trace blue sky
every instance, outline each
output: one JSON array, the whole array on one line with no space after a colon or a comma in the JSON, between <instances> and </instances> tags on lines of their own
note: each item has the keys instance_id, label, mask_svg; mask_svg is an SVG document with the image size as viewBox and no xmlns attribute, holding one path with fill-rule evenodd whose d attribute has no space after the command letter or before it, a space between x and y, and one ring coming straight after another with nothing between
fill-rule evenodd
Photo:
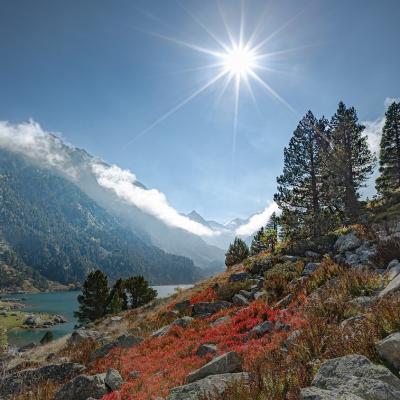
<instances>
[{"instance_id":1,"label":"blue sky","mask_svg":"<svg viewBox=\"0 0 400 400\"><path fill-rule=\"evenodd\" d=\"M195 15L219 38L228 43L228 37L216 1L104 1L100 0L70 1L49 0L23 1L3 0L0 12L0 119L16 123L32 118L46 130L58 132L69 142L134 173L140 181L165 193L171 205L185 213L195 209L205 217L224 221L238 216L244 217L263 209L275 191L275 178L281 172L283 151L299 119L309 108L317 115L333 115L339 100L356 107L361 121L375 121L383 116L385 99L400 97L400 56L398 40L400 36L400 1L369 1L255 1L220 0L220 6L233 35L239 36L241 9L244 16L244 37L248 37L259 23L259 41L284 26L267 44L265 50L271 52L297 48L268 59L268 66L280 72L259 72L262 76L297 112L292 112L258 85L252 85L256 104L245 88L240 95L236 150L232 164L234 93L232 85L218 101L222 85L218 83L142 136L136 136L157 119L214 76L216 72L197 68L213 62L213 57L152 35L148 31L219 51L218 43L190 16Z\"/></svg>"}]
</instances>

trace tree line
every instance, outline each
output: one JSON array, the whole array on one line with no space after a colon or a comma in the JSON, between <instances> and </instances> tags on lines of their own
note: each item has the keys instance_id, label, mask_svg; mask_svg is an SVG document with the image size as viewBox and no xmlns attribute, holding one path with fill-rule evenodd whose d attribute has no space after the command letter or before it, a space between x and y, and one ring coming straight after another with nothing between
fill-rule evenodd
<instances>
[{"instance_id":1,"label":"tree line","mask_svg":"<svg viewBox=\"0 0 400 400\"><path fill-rule=\"evenodd\" d=\"M364 211L363 204L360 200L360 191L366 184L376 165L376 158L368 146L367 137L363 134L365 127L359 122L356 110L340 101L337 111L329 120L324 117L318 118L310 111L302 118L293 133L288 146L284 148L284 159L283 172L277 179L278 188L274 198L281 211L279 218L274 215L266 227L259 230L254 237L249 250L245 242L237 238L230 246L226 255L226 266L244 260L243 254L255 254L265 250L273 250L278 233L277 224L281 238L289 243L316 243L333 230L341 226L360 222ZM388 108L385 115L385 122L382 132L379 155L379 175L375 182L379 201L383 204L392 204L400 201L400 102L393 102Z\"/></svg>"},{"instance_id":2,"label":"tree line","mask_svg":"<svg viewBox=\"0 0 400 400\"><path fill-rule=\"evenodd\" d=\"M151 288L143 276L133 276L126 279L118 279L110 289L108 283L108 278L100 269L89 273L82 287L82 294L78 296L79 310L74 313L81 323L86 323L100 318L108 314L115 314L125 310L138 308L154 299L157 295L157 291Z\"/></svg>"}]
</instances>

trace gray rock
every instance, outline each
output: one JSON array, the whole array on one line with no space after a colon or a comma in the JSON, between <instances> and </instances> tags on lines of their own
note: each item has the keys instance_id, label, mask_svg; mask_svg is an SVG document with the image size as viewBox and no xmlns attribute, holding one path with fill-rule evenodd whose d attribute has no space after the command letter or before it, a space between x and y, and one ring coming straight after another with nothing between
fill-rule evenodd
<instances>
[{"instance_id":1,"label":"gray rock","mask_svg":"<svg viewBox=\"0 0 400 400\"><path fill-rule=\"evenodd\" d=\"M198 348L196 352L196 355L200 357L203 357L208 354L212 354L212 355L216 354L217 350L217 349L216 345L212 344L201 344Z\"/></svg>"},{"instance_id":2,"label":"gray rock","mask_svg":"<svg viewBox=\"0 0 400 400\"><path fill-rule=\"evenodd\" d=\"M223 374L242 371L242 360L240 356L235 352L231 351L215 358L205 365L189 374L186 378L186 383L191 383L211 375Z\"/></svg>"},{"instance_id":3,"label":"gray rock","mask_svg":"<svg viewBox=\"0 0 400 400\"><path fill-rule=\"evenodd\" d=\"M101 336L99 332L91 330L81 329L79 329L72 332L70 337L67 342L68 346L78 345L88 340L92 340L95 341Z\"/></svg>"},{"instance_id":4,"label":"gray rock","mask_svg":"<svg viewBox=\"0 0 400 400\"><path fill-rule=\"evenodd\" d=\"M85 400L89 397L96 399L101 399L104 395L108 393L107 388L105 384L105 380L106 374L98 374L93 376L85 375L80 375L75 378L71 381L67 383L58 390L54 396L54 400Z\"/></svg>"},{"instance_id":5,"label":"gray rock","mask_svg":"<svg viewBox=\"0 0 400 400\"><path fill-rule=\"evenodd\" d=\"M400 263L396 264L392 264L392 261L385 272L385 277L390 281L400 274ZM398 260L393 260L396 261ZM393 265L390 265L391 264Z\"/></svg>"},{"instance_id":6,"label":"gray rock","mask_svg":"<svg viewBox=\"0 0 400 400\"><path fill-rule=\"evenodd\" d=\"M228 308L232 306L232 303L225 301L216 301L214 302L200 302L193 305L192 314L193 316L210 315L214 314L219 311L223 309Z\"/></svg>"},{"instance_id":7,"label":"gray rock","mask_svg":"<svg viewBox=\"0 0 400 400\"><path fill-rule=\"evenodd\" d=\"M290 331L291 327L291 325L284 323L280 322L282 321L277 321L275 324L275 329L278 331Z\"/></svg>"},{"instance_id":8,"label":"gray rock","mask_svg":"<svg viewBox=\"0 0 400 400\"><path fill-rule=\"evenodd\" d=\"M265 292L263 291L258 291L254 293L254 296L253 296L255 300L257 300L261 298L265 295Z\"/></svg>"},{"instance_id":9,"label":"gray rock","mask_svg":"<svg viewBox=\"0 0 400 400\"><path fill-rule=\"evenodd\" d=\"M295 344L297 340L300 336L301 335L301 331L299 330L295 330L287 337L284 343L284 347L288 348L289 347Z\"/></svg>"},{"instance_id":10,"label":"gray rock","mask_svg":"<svg viewBox=\"0 0 400 400\"><path fill-rule=\"evenodd\" d=\"M354 354L347 356L329 360L322 364L312 383L313 388L304 389L302 392L302 398L307 400L316 399L326 400L337 399L388 400L396 400L400 399L400 379L390 372L386 367L375 365L364 356ZM313 392L317 397L310 397ZM317 389L323 389L319 392Z\"/></svg>"},{"instance_id":11,"label":"gray rock","mask_svg":"<svg viewBox=\"0 0 400 400\"><path fill-rule=\"evenodd\" d=\"M129 348L139 344L144 340L143 338L138 336L132 335L125 333L118 337L113 341L105 344L100 347L93 352L90 357L90 360L93 361L99 358L103 358L114 348L118 347L125 348Z\"/></svg>"},{"instance_id":12,"label":"gray rock","mask_svg":"<svg viewBox=\"0 0 400 400\"><path fill-rule=\"evenodd\" d=\"M338 393L334 393L330 390L326 390L315 387L307 387L300 390L300 396L302 400L363 400L361 397L348 393L343 392L339 394Z\"/></svg>"},{"instance_id":13,"label":"gray rock","mask_svg":"<svg viewBox=\"0 0 400 400\"><path fill-rule=\"evenodd\" d=\"M319 253L312 251L309 250L305 252L305 256L308 258L314 259L318 259L322 256Z\"/></svg>"},{"instance_id":14,"label":"gray rock","mask_svg":"<svg viewBox=\"0 0 400 400\"><path fill-rule=\"evenodd\" d=\"M64 316L60 315L59 316L58 314L53 317L53 321L57 323L67 323L68 321Z\"/></svg>"},{"instance_id":15,"label":"gray rock","mask_svg":"<svg viewBox=\"0 0 400 400\"><path fill-rule=\"evenodd\" d=\"M241 372L243 373L231 373L215 375L212 375L192 383L171 389L170 393L165 400L201 400L209 396L211 396L217 393L222 395L230 383L239 382L241 381L245 383L249 382L249 374Z\"/></svg>"},{"instance_id":16,"label":"gray rock","mask_svg":"<svg viewBox=\"0 0 400 400\"><path fill-rule=\"evenodd\" d=\"M153 332L152 337L161 337L167 335L174 326L181 326L179 327L186 328L193 320L193 318L188 316L184 316L186 317L179 318L174 321L170 324L161 328L157 331Z\"/></svg>"},{"instance_id":17,"label":"gray rock","mask_svg":"<svg viewBox=\"0 0 400 400\"><path fill-rule=\"evenodd\" d=\"M307 263L304 268L301 274L303 276L308 276L312 274L318 267L321 264L317 263Z\"/></svg>"},{"instance_id":18,"label":"gray rock","mask_svg":"<svg viewBox=\"0 0 400 400\"><path fill-rule=\"evenodd\" d=\"M67 379L69 379L78 374L84 369L84 365L73 363L64 363L62 364L51 364L41 367L27 369L9 374L3 378L0 384L0 398L12 395L16 395L26 392L40 384L50 381L57 383L62 383Z\"/></svg>"},{"instance_id":19,"label":"gray rock","mask_svg":"<svg viewBox=\"0 0 400 400\"><path fill-rule=\"evenodd\" d=\"M393 368L400 371L400 331L392 334L380 341L376 344L376 348L379 356Z\"/></svg>"},{"instance_id":20,"label":"gray rock","mask_svg":"<svg viewBox=\"0 0 400 400\"><path fill-rule=\"evenodd\" d=\"M378 297L383 297L388 294L391 293L392 293L400 289L400 274L395 277L395 278L391 280L387 286L379 293Z\"/></svg>"},{"instance_id":21,"label":"gray rock","mask_svg":"<svg viewBox=\"0 0 400 400\"><path fill-rule=\"evenodd\" d=\"M120 374L116 369L110 368L108 370L104 379L104 384L105 382L106 387L113 391L119 390L123 383L123 380Z\"/></svg>"},{"instance_id":22,"label":"gray rock","mask_svg":"<svg viewBox=\"0 0 400 400\"><path fill-rule=\"evenodd\" d=\"M229 316L226 316L219 318L212 323L211 324L212 327L215 327L228 322L230 319L230 317Z\"/></svg>"},{"instance_id":23,"label":"gray rock","mask_svg":"<svg viewBox=\"0 0 400 400\"><path fill-rule=\"evenodd\" d=\"M291 303L292 299L292 295L290 292L289 294L277 302L274 306L274 308L282 308L286 307Z\"/></svg>"},{"instance_id":24,"label":"gray rock","mask_svg":"<svg viewBox=\"0 0 400 400\"><path fill-rule=\"evenodd\" d=\"M240 294L235 294L232 299L233 304L237 305L238 306L247 306L250 304L246 297Z\"/></svg>"},{"instance_id":25,"label":"gray rock","mask_svg":"<svg viewBox=\"0 0 400 400\"><path fill-rule=\"evenodd\" d=\"M253 298L253 293L249 291L245 290L241 290L239 291L239 295L240 295L244 297L249 301L251 301Z\"/></svg>"},{"instance_id":26,"label":"gray rock","mask_svg":"<svg viewBox=\"0 0 400 400\"><path fill-rule=\"evenodd\" d=\"M395 259L391 260L393 261L390 261L387 267L387 269L389 269L399 264L400 264L399 260Z\"/></svg>"},{"instance_id":27,"label":"gray rock","mask_svg":"<svg viewBox=\"0 0 400 400\"><path fill-rule=\"evenodd\" d=\"M191 306L191 304L189 300L185 300L175 304L174 309L178 311L179 312L185 312L190 310Z\"/></svg>"},{"instance_id":28,"label":"gray rock","mask_svg":"<svg viewBox=\"0 0 400 400\"><path fill-rule=\"evenodd\" d=\"M35 326L39 325L42 321L41 321L40 317L32 315L28 315L23 324L30 326Z\"/></svg>"},{"instance_id":29,"label":"gray rock","mask_svg":"<svg viewBox=\"0 0 400 400\"><path fill-rule=\"evenodd\" d=\"M131 371L129 374L129 378L130 377L134 379L139 377L140 375L140 371L134 370L135 371Z\"/></svg>"},{"instance_id":30,"label":"gray rock","mask_svg":"<svg viewBox=\"0 0 400 400\"><path fill-rule=\"evenodd\" d=\"M353 250L359 247L362 243L360 239L356 236L354 232L353 232L348 233L348 234L340 236L337 240L334 245L334 249L340 253L343 253L347 251Z\"/></svg>"},{"instance_id":31,"label":"gray rock","mask_svg":"<svg viewBox=\"0 0 400 400\"><path fill-rule=\"evenodd\" d=\"M250 330L248 336L249 338L260 337L268 333L272 332L273 328L273 324L269 321L266 321L262 323L258 325L257 325Z\"/></svg>"},{"instance_id":32,"label":"gray rock","mask_svg":"<svg viewBox=\"0 0 400 400\"><path fill-rule=\"evenodd\" d=\"M238 273L232 274L229 278L229 282L236 282L249 280L251 277L248 273L244 272L240 272L242 273Z\"/></svg>"}]
</instances>

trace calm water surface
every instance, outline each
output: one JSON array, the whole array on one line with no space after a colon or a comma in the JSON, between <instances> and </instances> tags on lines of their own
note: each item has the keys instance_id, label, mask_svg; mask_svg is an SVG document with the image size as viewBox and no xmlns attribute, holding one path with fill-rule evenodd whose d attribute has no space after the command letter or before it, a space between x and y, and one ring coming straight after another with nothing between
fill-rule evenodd
<instances>
[{"instance_id":1,"label":"calm water surface","mask_svg":"<svg viewBox=\"0 0 400 400\"><path fill-rule=\"evenodd\" d=\"M77 296L81 293L78 291L71 291L69 292L57 292L29 294L18 294L7 296L20 300L27 305L24 311L31 312L39 312L62 315L67 318L68 323L60 324L44 329L17 329L11 330L8 334L9 344L16 346L20 346L32 342L39 342L46 331L52 331L55 339L61 337L71 332L77 322L72 313L78 308ZM174 293L176 288L188 288L193 285L165 285L163 286L151 286L158 291L158 298L166 297Z\"/></svg>"}]
</instances>

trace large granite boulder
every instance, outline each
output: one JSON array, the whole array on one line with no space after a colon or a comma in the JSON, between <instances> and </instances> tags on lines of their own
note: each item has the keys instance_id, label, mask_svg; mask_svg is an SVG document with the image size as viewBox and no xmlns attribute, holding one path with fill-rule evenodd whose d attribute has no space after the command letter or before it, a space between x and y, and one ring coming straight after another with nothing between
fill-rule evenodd
<instances>
[{"instance_id":1,"label":"large granite boulder","mask_svg":"<svg viewBox=\"0 0 400 400\"><path fill-rule=\"evenodd\" d=\"M364 356L354 354L329 360L322 364L313 381L311 388L302 389L300 397L304 400L329 400L333 399L354 400L396 400L400 399L400 379L390 372L386 367L374 364Z\"/></svg>"},{"instance_id":2,"label":"large granite boulder","mask_svg":"<svg viewBox=\"0 0 400 400\"><path fill-rule=\"evenodd\" d=\"M144 340L143 338L138 336L132 335L125 333L118 337L113 341L105 344L100 347L93 352L90 357L91 361L104 357L114 348L118 347L123 348L129 348L139 344Z\"/></svg>"},{"instance_id":3,"label":"large granite boulder","mask_svg":"<svg viewBox=\"0 0 400 400\"><path fill-rule=\"evenodd\" d=\"M240 372L242 371L242 360L240 356L235 352L231 351L215 358L197 370L190 373L186 378L186 383L191 383L210 375L225 374L225 373Z\"/></svg>"},{"instance_id":4,"label":"large granite boulder","mask_svg":"<svg viewBox=\"0 0 400 400\"><path fill-rule=\"evenodd\" d=\"M202 400L217 393L222 395L230 383L239 382L241 381L245 383L250 379L247 373L241 372L243 373L231 373L215 375L212 375L192 383L171 389L170 393L165 400Z\"/></svg>"},{"instance_id":5,"label":"large granite boulder","mask_svg":"<svg viewBox=\"0 0 400 400\"><path fill-rule=\"evenodd\" d=\"M120 374L116 369L110 368L108 370L104 379L104 382L107 388L113 391L119 390L123 383L123 380Z\"/></svg>"},{"instance_id":6,"label":"large granite boulder","mask_svg":"<svg viewBox=\"0 0 400 400\"><path fill-rule=\"evenodd\" d=\"M67 379L69 379L80 373L84 370L84 366L76 363L63 363L61 364L51 364L37 368L31 368L9 374L4 377L0 382L0 398L5 398L8 396L14 396L34 388L38 385L45 383L49 381L57 383L62 383Z\"/></svg>"},{"instance_id":7,"label":"large granite boulder","mask_svg":"<svg viewBox=\"0 0 400 400\"><path fill-rule=\"evenodd\" d=\"M80 375L75 378L60 388L56 393L53 400L86 400L89 398L100 399L109 392L106 386L105 381L106 373L91 376L89 375Z\"/></svg>"},{"instance_id":8,"label":"large granite boulder","mask_svg":"<svg viewBox=\"0 0 400 400\"><path fill-rule=\"evenodd\" d=\"M152 337L161 337L167 335L175 325L184 328L186 328L193 320L193 318L188 316L184 316L186 317L179 318L174 321L170 324L163 327L152 333Z\"/></svg>"},{"instance_id":9,"label":"large granite boulder","mask_svg":"<svg viewBox=\"0 0 400 400\"><path fill-rule=\"evenodd\" d=\"M337 240L334 245L334 249L338 252L340 253L344 253L347 251L353 250L361 246L362 242L355 234L354 232L350 232L350 233L340 236Z\"/></svg>"},{"instance_id":10,"label":"large granite boulder","mask_svg":"<svg viewBox=\"0 0 400 400\"><path fill-rule=\"evenodd\" d=\"M264 321L264 322L260 324L253 327L249 332L248 337L251 338L255 338L260 337L268 333L272 332L273 328L273 324L269 321Z\"/></svg>"},{"instance_id":11,"label":"large granite boulder","mask_svg":"<svg viewBox=\"0 0 400 400\"><path fill-rule=\"evenodd\" d=\"M192 314L194 316L208 316L214 314L219 311L223 309L228 308L232 306L232 303L225 301L220 300L222 301L206 302L200 302L193 305Z\"/></svg>"},{"instance_id":12,"label":"large granite boulder","mask_svg":"<svg viewBox=\"0 0 400 400\"><path fill-rule=\"evenodd\" d=\"M95 341L99 339L101 335L99 332L93 330L81 329L77 329L71 333L71 335L68 339L67 344L70 346L78 345L88 340L92 340Z\"/></svg>"},{"instance_id":13,"label":"large granite boulder","mask_svg":"<svg viewBox=\"0 0 400 400\"><path fill-rule=\"evenodd\" d=\"M394 278L393 278L385 288L379 292L379 297L383 297L390 293L396 292L396 291L400 290L400 274L399 274Z\"/></svg>"},{"instance_id":14,"label":"large granite boulder","mask_svg":"<svg viewBox=\"0 0 400 400\"><path fill-rule=\"evenodd\" d=\"M376 344L376 348L379 356L393 368L398 371L400 371L400 331L392 334L380 341Z\"/></svg>"},{"instance_id":15,"label":"large granite boulder","mask_svg":"<svg viewBox=\"0 0 400 400\"><path fill-rule=\"evenodd\" d=\"M200 357L203 357L209 354L215 355L217 352L217 348L215 344L201 344L198 348L196 352L196 355Z\"/></svg>"},{"instance_id":16,"label":"large granite boulder","mask_svg":"<svg viewBox=\"0 0 400 400\"><path fill-rule=\"evenodd\" d=\"M250 305L250 303L248 299L244 296L242 294L238 294L238 293L234 295L232 299L233 304L237 305L238 306L246 306Z\"/></svg>"}]
</instances>

